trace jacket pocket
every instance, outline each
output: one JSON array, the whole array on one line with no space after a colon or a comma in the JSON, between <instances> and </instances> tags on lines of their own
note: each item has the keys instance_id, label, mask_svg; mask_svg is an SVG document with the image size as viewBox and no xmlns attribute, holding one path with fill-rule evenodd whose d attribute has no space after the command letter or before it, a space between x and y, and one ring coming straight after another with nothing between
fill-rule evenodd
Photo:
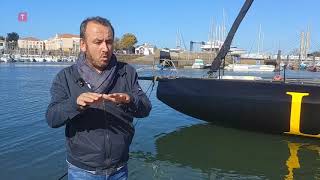
<instances>
[{"instance_id":1,"label":"jacket pocket","mask_svg":"<svg viewBox=\"0 0 320 180\"><path fill-rule=\"evenodd\" d=\"M100 131L97 130L93 131L85 131L77 132L77 134L73 137L68 140L68 142L69 150L73 158L89 166L93 167L97 167L102 165L105 157L104 139L104 135L103 130Z\"/></svg>"},{"instance_id":2,"label":"jacket pocket","mask_svg":"<svg viewBox=\"0 0 320 180\"><path fill-rule=\"evenodd\" d=\"M128 135L123 134L121 133L117 134L112 134L111 137L111 155L110 153L113 162L116 163L123 161L126 161L129 153L129 147L130 143L129 142Z\"/></svg>"}]
</instances>

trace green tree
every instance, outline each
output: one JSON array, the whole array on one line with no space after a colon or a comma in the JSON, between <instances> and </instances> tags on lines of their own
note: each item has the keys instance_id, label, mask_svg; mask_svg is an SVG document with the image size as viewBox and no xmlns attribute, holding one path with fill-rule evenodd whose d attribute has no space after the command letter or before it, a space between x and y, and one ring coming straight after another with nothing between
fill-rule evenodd
<instances>
[{"instance_id":1,"label":"green tree","mask_svg":"<svg viewBox=\"0 0 320 180\"><path fill-rule=\"evenodd\" d=\"M157 51L158 49L158 47L156 46L154 46L154 51Z\"/></svg>"},{"instance_id":2,"label":"green tree","mask_svg":"<svg viewBox=\"0 0 320 180\"><path fill-rule=\"evenodd\" d=\"M315 51L310 54L313 56L315 56L320 57L320 51Z\"/></svg>"},{"instance_id":3,"label":"green tree","mask_svg":"<svg viewBox=\"0 0 320 180\"><path fill-rule=\"evenodd\" d=\"M134 49L134 45L138 42L136 37L135 35L130 33L127 33L123 35L120 41L120 48L123 49L128 50L126 51L132 52L132 49Z\"/></svg>"},{"instance_id":4,"label":"green tree","mask_svg":"<svg viewBox=\"0 0 320 180\"><path fill-rule=\"evenodd\" d=\"M18 44L19 36L16 32L11 32L13 33L8 33L7 36L6 40L8 44L9 48L10 49L14 49L16 48Z\"/></svg>"},{"instance_id":5,"label":"green tree","mask_svg":"<svg viewBox=\"0 0 320 180\"><path fill-rule=\"evenodd\" d=\"M114 50L116 51L121 50L120 41L120 39L116 37L115 36L114 43Z\"/></svg>"},{"instance_id":6,"label":"green tree","mask_svg":"<svg viewBox=\"0 0 320 180\"><path fill-rule=\"evenodd\" d=\"M0 36L0 40L4 40L6 39L2 36Z\"/></svg>"}]
</instances>

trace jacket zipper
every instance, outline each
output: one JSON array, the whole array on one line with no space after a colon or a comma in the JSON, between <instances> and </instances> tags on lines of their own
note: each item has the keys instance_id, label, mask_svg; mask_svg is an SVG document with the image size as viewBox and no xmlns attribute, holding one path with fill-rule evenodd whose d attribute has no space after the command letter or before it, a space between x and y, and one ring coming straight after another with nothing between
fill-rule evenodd
<instances>
[{"instance_id":1,"label":"jacket zipper","mask_svg":"<svg viewBox=\"0 0 320 180\"><path fill-rule=\"evenodd\" d=\"M111 162L111 151L112 145L110 140L110 136L109 132L110 133L108 129L109 127L108 119L105 108L106 108L104 99L103 102L103 107L104 115L106 126L106 134L105 138L106 136L105 147L106 150L105 154L106 158L107 166L110 166Z\"/></svg>"}]
</instances>

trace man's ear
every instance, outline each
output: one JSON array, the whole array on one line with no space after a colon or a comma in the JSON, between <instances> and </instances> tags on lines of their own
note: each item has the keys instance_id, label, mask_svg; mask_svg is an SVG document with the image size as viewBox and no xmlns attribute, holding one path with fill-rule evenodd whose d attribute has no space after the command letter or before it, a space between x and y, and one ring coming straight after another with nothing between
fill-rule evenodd
<instances>
[{"instance_id":1,"label":"man's ear","mask_svg":"<svg viewBox=\"0 0 320 180\"><path fill-rule=\"evenodd\" d=\"M86 44L84 39L80 39L80 48L82 52L86 52Z\"/></svg>"}]
</instances>

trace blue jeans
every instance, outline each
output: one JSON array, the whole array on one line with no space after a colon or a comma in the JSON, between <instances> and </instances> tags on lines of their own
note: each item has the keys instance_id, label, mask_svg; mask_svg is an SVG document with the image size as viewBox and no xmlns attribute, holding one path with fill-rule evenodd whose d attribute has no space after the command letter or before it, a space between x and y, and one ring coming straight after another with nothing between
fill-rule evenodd
<instances>
[{"instance_id":1,"label":"blue jeans","mask_svg":"<svg viewBox=\"0 0 320 180\"><path fill-rule=\"evenodd\" d=\"M88 171L84 170L73 165L69 163L68 164L68 180L127 180L128 178L128 170L127 165L124 166L120 169L114 173L110 175L98 175Z\"/></svg>"}]
</instances>

